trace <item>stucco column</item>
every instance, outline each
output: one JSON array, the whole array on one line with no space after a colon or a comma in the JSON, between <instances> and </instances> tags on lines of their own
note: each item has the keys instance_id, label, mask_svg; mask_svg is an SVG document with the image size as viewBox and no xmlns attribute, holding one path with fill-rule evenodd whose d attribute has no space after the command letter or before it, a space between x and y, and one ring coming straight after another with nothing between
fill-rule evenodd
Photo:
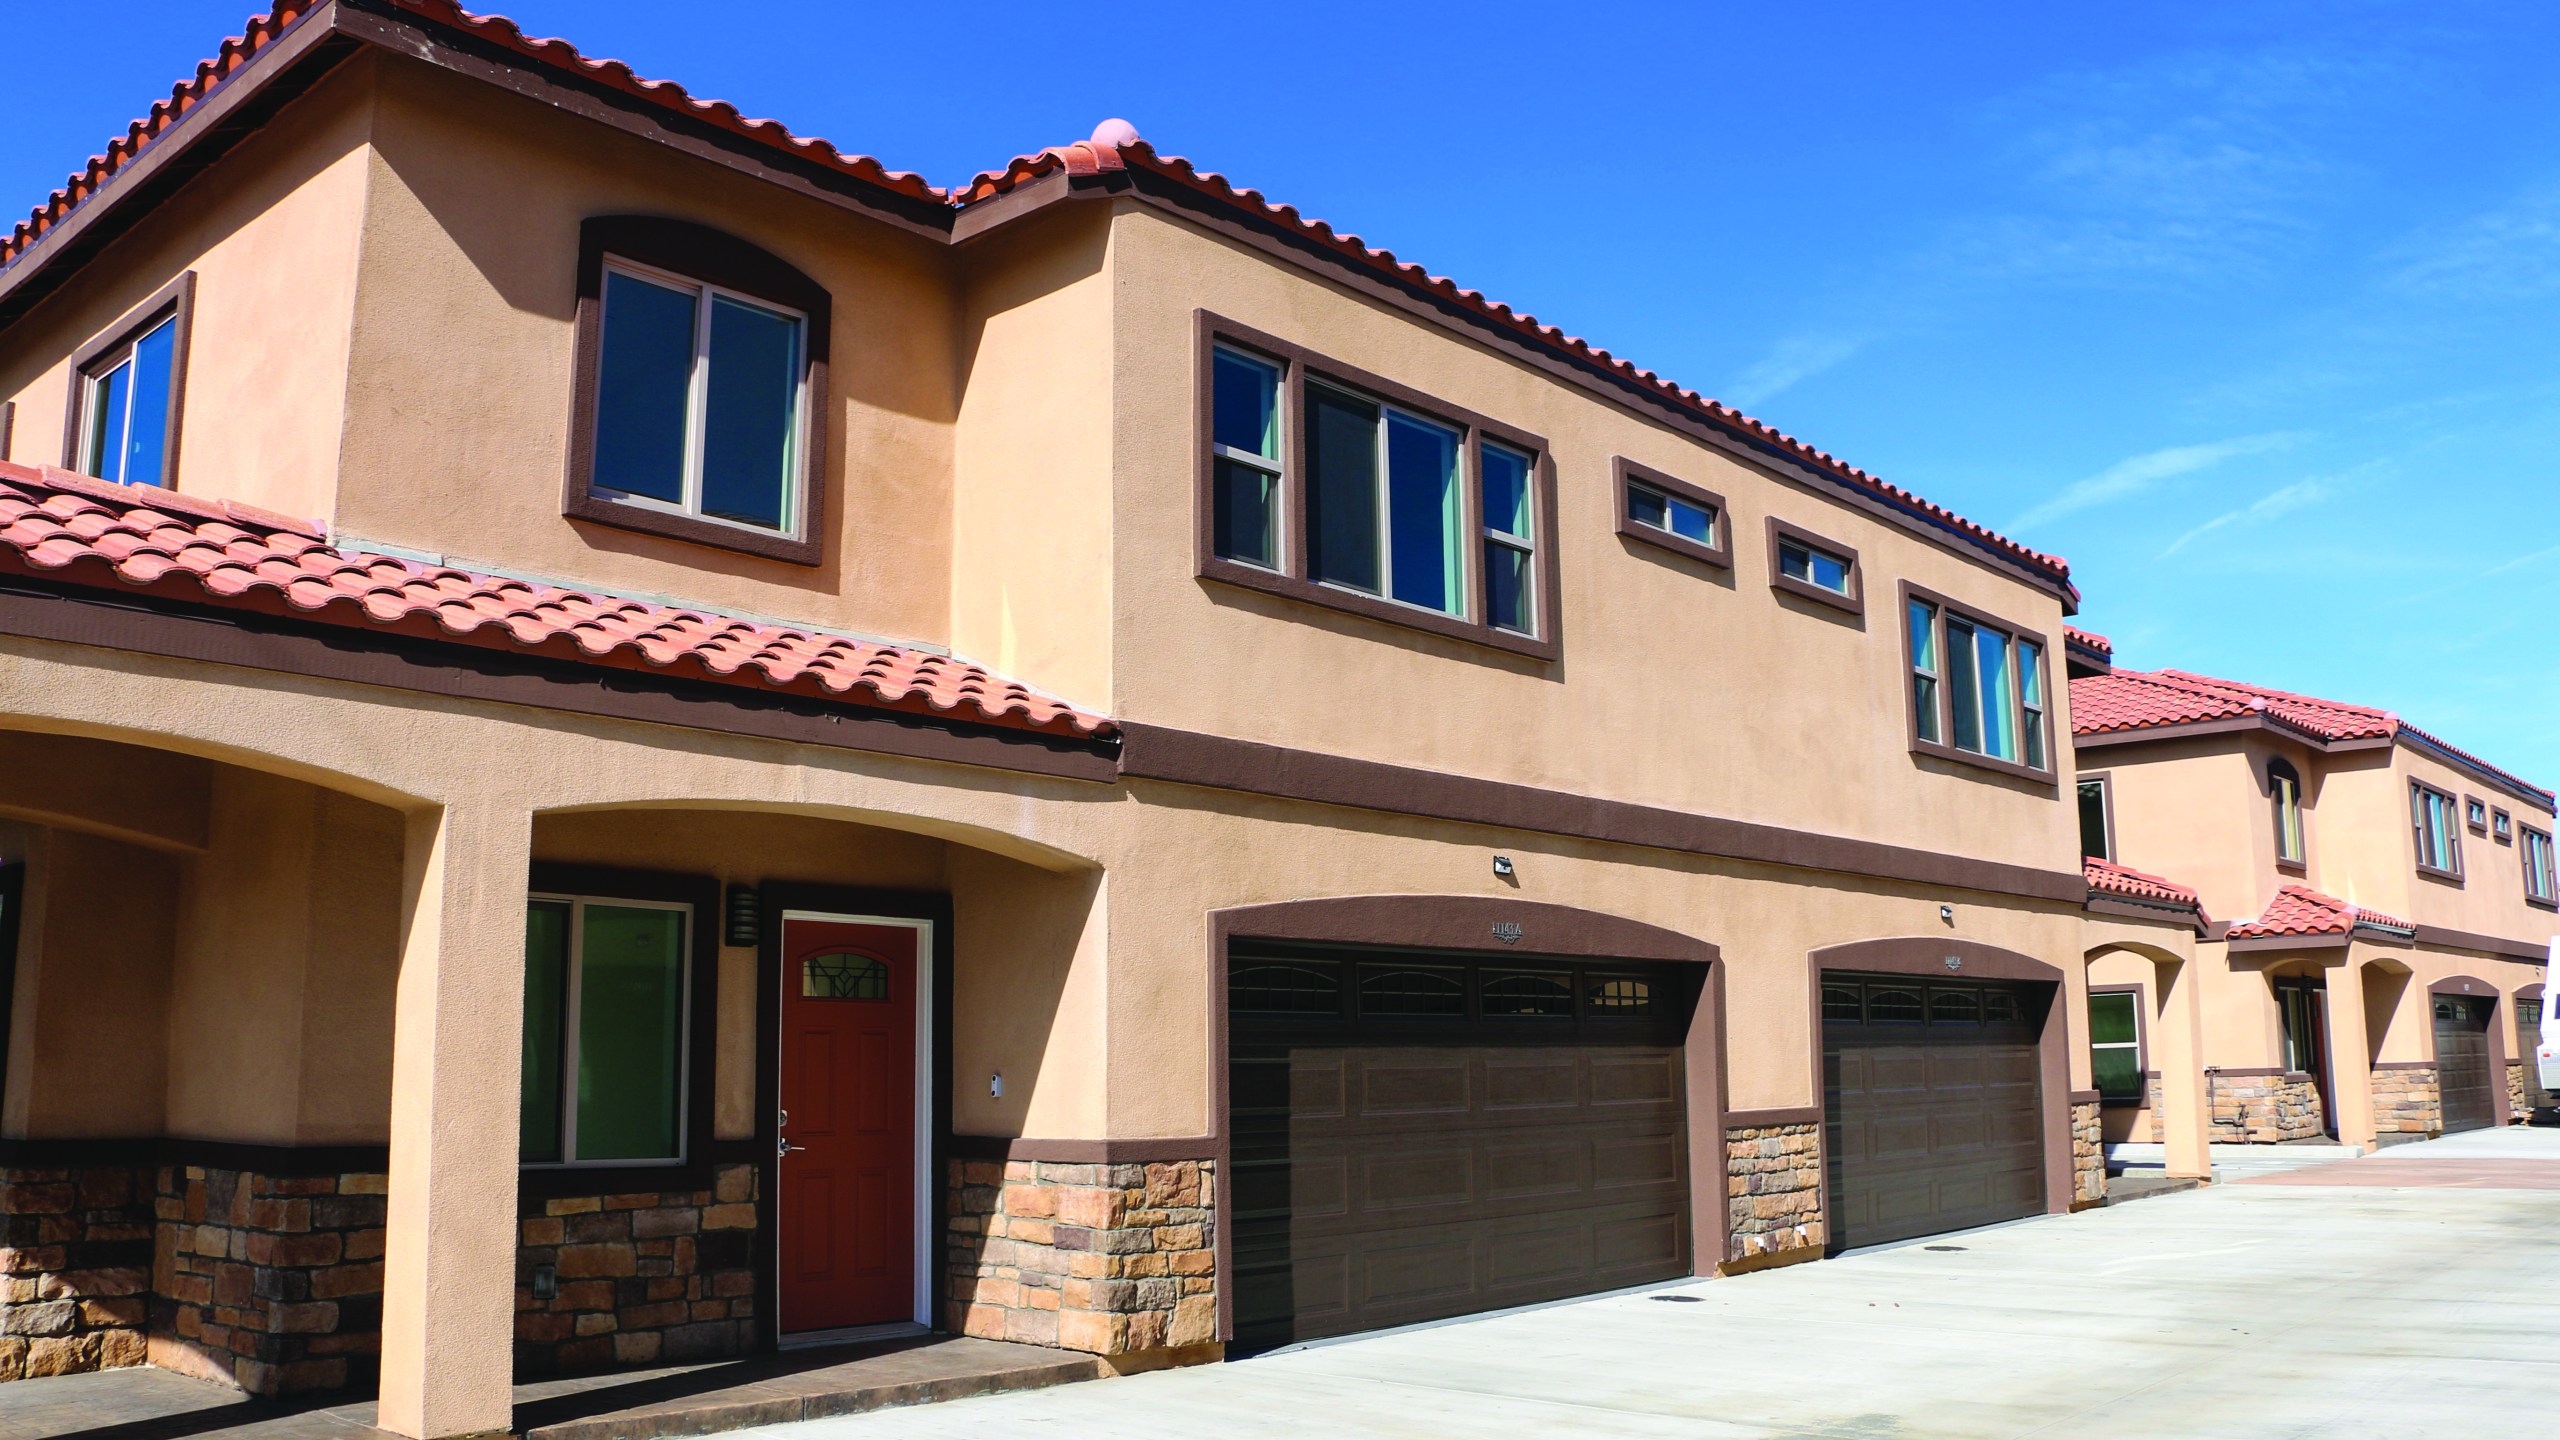
<instances>
[{"instance_id":1,"label":"stucco column","mask_svg":"<svg viewBox=\"0 0 2560 1440\"><path fill-rule=\"evenodd\" d=\"M525 900L530 852L530 815L501 805L464 803L409 818L404 883L406 929L397 985L379 1426L423 1440L507 1432L511 1427L511 1370Z\"/></svg>"},{"instance_id":2,"label":"stucco column","mask_svg":"<svg viewBox=\"0 0 2560 1440\"><path fill-rule=\"evenodd\" d=\"M2212 1173L2209 1155L2210 1113L2201 1060L2201 960L2154 963L2154 975L2160 1002L2152 1064L2161 1074L2160 1130L2164 1146L2165 1174L2175 1177L2210 1178Z\"/></svg>"},{"instance_id":3,"label":"stucco column","mask_svg":"<svg viewBox=\"0 0 2560 1440\"><path fill-rule=\"evenodd\" d=\"M2337 1112L2333 1119L2340 1143L2371 1148L2375 1140L2371 1079L2373 1058L2368 1028L2362 966L2351 955L2347 962L2328 973L2326 992L2332 1099Z\"/></svg>"}]
</instances>

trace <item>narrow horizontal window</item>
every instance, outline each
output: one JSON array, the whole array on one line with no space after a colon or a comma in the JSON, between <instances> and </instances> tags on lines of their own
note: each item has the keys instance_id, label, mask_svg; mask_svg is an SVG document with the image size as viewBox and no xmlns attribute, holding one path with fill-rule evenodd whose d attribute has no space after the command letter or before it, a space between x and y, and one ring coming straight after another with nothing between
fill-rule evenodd
<instances>
[{"instance_id":1,"label":"narrow horizontal window","mask_svg":"<svg viewBox=\"0 0 2560 1440\"><path fill-rule=\"evenodd\" d=\"M1629 516L1634 523L1665 532L1712 548L1718 545L1716 530L1718 517L1714 510L1636 482L1629 482L1627 497Z\"/></svg>"},{"instance_id":2,"label":"narrow horizontal window","mask_svg":"<svg viewBox=\"0 0 2560 1440\"><path fill-rule=\"evenodd\" d=\"M1341 978L1336 967L1285 963L1261 963L1237 967L1230 985L1231 1004L1239 1011L1287 1014L1329 1014L1341 1011Z\"/></svg>"},{"instance_id":3,"label":"narrow horizontal window","mask_svg":"<svg viewBox=\"0 0 2560 1440\"><path fill-rule=\"evenodd\" d=\"M1850 563L1845 558L1792 539L1779 542L1780 572L1788 578L1843 595L1850 594Z\"/></svg>"}]
</instances>

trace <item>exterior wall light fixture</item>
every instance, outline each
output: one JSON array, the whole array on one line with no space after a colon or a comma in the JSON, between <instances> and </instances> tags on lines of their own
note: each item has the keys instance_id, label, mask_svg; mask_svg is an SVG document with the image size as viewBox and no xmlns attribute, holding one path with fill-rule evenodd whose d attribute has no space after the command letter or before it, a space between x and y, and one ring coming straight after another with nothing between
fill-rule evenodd
<instances>
[{"instance_id":1,"label":"exterior wall light fixture","mask_svg":"<svg viewBox=\"0 0 2560 1440\"><path fill-rule=\"evenodd\" d=\"M755 887L733 883L727 888L724 905L724 943L729 947L754 948L761 942L761 897Z\"/></svg>"},{"instance_id":2,"label":"exterior wall light fixture","mask_svg":"<svg viewBox=\"0 0 2560 1440\"><path fill-rule=\"evenodd\" d=\"M1493 860L1493 872L1498 877L1509 878L1514 876L1515 871L1514 863L1510 857L1503 855L1494 855Z\"/></svg>"}]
</instances>

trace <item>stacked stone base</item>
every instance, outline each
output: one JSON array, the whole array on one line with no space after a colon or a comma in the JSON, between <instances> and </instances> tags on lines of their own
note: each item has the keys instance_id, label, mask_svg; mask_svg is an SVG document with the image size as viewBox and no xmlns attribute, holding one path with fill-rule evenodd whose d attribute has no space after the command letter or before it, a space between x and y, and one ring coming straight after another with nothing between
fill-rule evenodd
<instances>
[{"instance_id":1,"label":"stacked stone base","mask_svg":"<svg viewBox=\"0 0 2560 1440\"><path fill-rule=\"evenodd\" d=\"M2507 1067L2507 1082L2512 1123L2523 1124L2530 1118L2536 1095L2525 1063L2511 1061Z\"/></svg>"},{"instance_id":2,"label":"stacked stone base","mask_svg":"<svg viewBox=\"0 0 2560 1440\"><path fill-rule=\"evenodd\" d=\"M199 1165L158 1168L149 1359L158 1366L268 1396L372 1384L378 1375L387 1177L378 1173L286 1177Z\"/></svg>"},{"instance_id":3,"label":"stacked stone base","mask_svg":"<svg viewBox=\"0 0 2560 1440\"><path fill-rule=\"evenodd\" d=\"M2208 1100L2211 1119L2210 1140L2217 1143L2276 1143L2315 1138L2326 1132L2316 1082L2306 1074L2242 1075L2214 1071L2207 1074Z\"/></svg>"},{"instance_id":4,"label":"stacked stone base","mask_svg":"<svg viewBox=\"0 0 2560 1440\"><path fill-rule=\"evenodd\" d=\"M952 1164L945 1324L961 1334L1089 1352L1129 1369L1201 1353L1216 1342L1217 1283L1214 1245L1215 1161L1192 1160L1139 1164L1090 1164L1011 1160L964 1160Z\"/></svg>"},{"instance_id":5,"label":"stacked stone base","mask_svg":"<svg viewBox=\"0 0 2560 1440\"><path fill-rule=\"evenodd\" d=\"M141 1364L146 1357L154 1221L149 1171L132 1165L0 1168L0 1380L47 1377Z\"/></svg>"},{"instance_id":6,"label":"stacked stone base","mask_svg":"<svg viewBox=\"0 0 2560 1440\"><path fill-rule=\"evenodd\" d=\"M709 1190L521 1198L516 1294L515 1365L519 1376L568 1374L658 1363L703 1361L745 1354L756 1345L757 1171L744 1164L718 1167Z\"/></svg>"},{"instance_id":7,"label":"stacked stone base","mask_svg":"<svg viewBox=\"0 0 2560 1440\"><path fill-rule=\"evenodd\" d=\"M2378 1134L2439 1134L2443 1130L2437 1072L2433 1065L2395 1065L2375 1068L2371 1077L2375 1129Z\"/></svg>"},{"instance_id":8,"label":"stacked stone base","mask_svg":"<svg viewBox=\"0 0 2560 1440\"><path fill-rule=\"evenodd\" d=\"M2107 1193L2107 1176L2104 1157L2101 1104L2094 1101L2075 1102L2070 1109L2074 1173L2073 1210L2104 1204Z\"/></svg>"},{"instance_id":9,"label":"stacked stone base","mask_svg":"<svg viewBox=\"0 0 2560 1440\"><path fill-rule=\"evenodd\" d=\"M1822 1158L1818 1123L1729 1127L1724 1136L1732 1261L1754 1261L1795 1251L1817 1256L1826 1242L1821 1204Z\"/></svg>"}]
</instances>

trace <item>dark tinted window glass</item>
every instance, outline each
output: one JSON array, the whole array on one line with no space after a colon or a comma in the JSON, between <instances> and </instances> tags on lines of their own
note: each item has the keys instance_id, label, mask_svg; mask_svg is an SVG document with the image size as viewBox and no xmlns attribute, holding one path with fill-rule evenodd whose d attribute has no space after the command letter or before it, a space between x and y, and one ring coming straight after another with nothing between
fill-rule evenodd
<instances>
[{"instance_id":1,"label":"dark tinted window glass","mask_svg":"<svg viewBox=\"0 0 2560 1440\"><path fill-rule=\"evenodd\" d=\"M520 1158L526 1162L561 1160L563 1107L562 1072L571 906L561 901L533 901L527 912L520 1109Z\"/></svg>"},{"instance_id":2,"label":"dark tinted window glass","mask_svg":"<svg viewBox=\"0 0 2560 1440\"><path fill-rule=\"evenodd\" d=\"M1360 982L1361 1010L1372 1015L1456 1016L1464 1013L1464 986L1456 972L1402 968L1364 970Z\"/></svg>"},{"instance_id":3,"label":"dark tinted window glass","mask_svg":"<svg viewBox=\"0 0 2560 1440\"><path fill-rule=\"evenodd\" d=\"M1951 1025L1977 1025L1981 1023L1981 1003L1976 993L1967 991L1937 990L1932 992L1930 999L1930 1016L1932 1024Z\"/></svg>"},{"instance_id":4,"label":"dark tinted window glass","mask_svg":"<svg viewBox=\"0 0 2560 1440\"><path fill-rule=\"evenodd\" d=\"M1268 1013L1321 1014L1340 1011L1340 977L1334 967L1287 963L1266 963L1238 967L1230 982L1230 1003L1235 1010Z\"/></svg>"},{"instance_id":5,"label":"dark tinted window glass","mask_svg":"<svg viewBox=\"0 0 2560 1440\"><path fill-rule=\"evenodd\" d=\"M712 301L709 364L702 461L701 508L706 515L774 529L788 528L791 483L797 462L800 321L791 317L724 299Z\"/></svg>"},{"instance_id":6,"label":"dark tinted window glass","mask_svg":"<svg viewBox=\"0 0 2560 1440\"><path fill-rule=\"evenodd\" d=\"M1464 554L1460 541L1462 494L1459 482L1459 433L1451 429L1401 414L1391 414L1388 421L1389 523L1393 559L1392 582L1394 599L1445 613L1460 613Z\"/></svg>"},{"instance_id":7,"label":"dark tinted window glass","mask_svg":"<svg viewBox=\"0 0 2560 1440\"><path fill-rule=\"evenodd\" d=\"M1659 1004L1655 987L1650 981L1633 978L1594 976L1586 984L1585 995L1589 1013L1596 1018L1629 1018L1656 1013Z\"/></svg>"},{"instance_id":8,"label":"dark tinted window glass","mask_svg":"<svg viewBox=\"0 0 2560 1440\"><path fill-rule=\"evenodd\" d=\"M172 317L135 342L131 364L132 395L120 478L128 484L161 486L169 483L166 471L169 414L174 376L176 322Z\"/></svg>"},{"instance_id":9,"label":"dark tinted window glass","mask_svg":"<svg viewBox=\"0 0 2560 1440\"><path fill-rule=\"evenodd\" d=\"M1535 625L1530 613L1530 552L1497 540L1486 540L1483 545L1487 592L1486 622L1496 627L1524 634L1534 633Z\"/></svg>"},{"instance_id":10,"label":"dark tinted window glass","mask_svg":"<svg viewBox=\"0 0 2560 1440\"><path fill-rule=\"evenodd\" d=\"M1858 990L1853 986L1827 985L1822 988L1822 1018L1827 1021L1858 1022L1863 1013Z\"/></svg>"},{"instance_id":11,"label":"dark tinted window glass","mask_svg":"<svg viewBox=\"0 0 2560 1440\"><path fill-rule=\"evenodd\" d=\"M1509 973L1487 976L1482 989L1484 1014L1495 1016L1571 1016L1573 1012L1573 992L1565 976L1551 973Z\"/></svg>"},{"instance_id":12,"label":"dark tinted window glass","mask_svg":"<svg viewBox=\"0 0 2560 1440\"><path fill-rule=\"evenodd\" d=\"M2078 784L2078 803L2082 850L2084 855L2112 860L2107 836L2105 784L2101 781L2083 781Z\"/></svg>"},{"instance_id":13,"label":"dark tinted window glass","mask_svg":"<svg viewBox=\"0 0 2560 1440\"><path fill-rule=\"evenodd\" d=\"M2093 1047L2091 1056L2094 1088L2106 1099L2139 1100L2144 1092L2144 1081L2139 1069L2138 1052L2133 1046Z\"/></svg>"},{"instance_id":14,"label":"dark tinted window glass","mask_svg":"<svg viewBox=\"0 0 2560 1440\"><path fill-rule=\"evenodd\" d=\"M2136 1038L2135 996L2127 993L2091 995L2089 1002L2091 1041L2098 1044L2132 1043Z\"/></svg>"},{"instance_id":15,"label":"dark tinted window glass","mask_svg":"<svg viewBox=\"0 0 2560 1440\"><path fill-rule=\"evenodd\" d=\"M1994 991L1986 994L1984 998L1984 1018L1987 1023L2014 1023L2023 1018L2016 996L2006 992Z\"/></svg>"},{"instance_id":16,"label":"dark tinted window glass","mask_svg":"<svg viewBox=\"0 0 2560 1440\"><path fill-rule=\"evenodd\" d=\"M610 271L604 276L604 313L596 412L593 487L675 503L682 502L695 322L695 298L692 294Z\"/></svg>"},{"instance_id":17,"label":"dark tinted window glass","mask_svg":"<svg viewBox=\"0 0 2560 1440\"><path fill-rule=\"evenodd\" d=\"M1315 579L1376 594L1381 589L1379 531L1377 407L1321 387L1309 386L1306 397L1310 475L1308 486L1310 568Z\"/></svg>"}]
</instances>

